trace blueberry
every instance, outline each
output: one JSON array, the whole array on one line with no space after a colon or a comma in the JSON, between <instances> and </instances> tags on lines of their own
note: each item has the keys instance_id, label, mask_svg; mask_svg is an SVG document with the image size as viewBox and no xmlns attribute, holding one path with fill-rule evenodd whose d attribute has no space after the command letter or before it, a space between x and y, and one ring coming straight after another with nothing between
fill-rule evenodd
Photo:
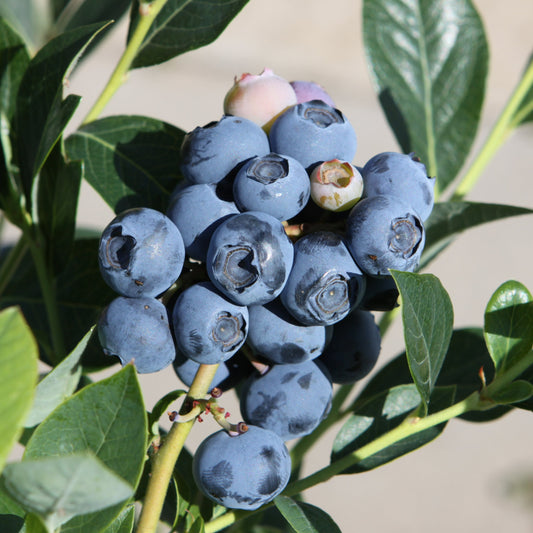
<instances>
[{"instance_id":1,"label":"blueberry","mask_svg":"<svg viewBox=\"0 0 533 533\"><path fill-rule=\"evenodd\" d=\"M118 215L103 231L99 245L99 266L103 278L110 287L121 295L130 297L149 296L157 296L165 291L178 279L184 264L185 252L182 236L174 223L162 213L148 208L133 208Z\"/></svg>"},{"instance_id":2,"label":"blueberry","mask_svg":"<svg viewBox=\"0 0 533 533\"><path fill-rule=\"evenodd\" d=\"M363 180L358 170L348 162L334 159L322 163L314 167L310 175L311 187L311 196L314 202L324 209L331 211L345 211L349 209L359 201L363 193Z\"/></svg>"},{"instance_id":3,"label":"blueberry","mask_svg":"<svg viewBox=\"0 0 533 533\"><path fill-rule=\"evenodd\" d=\"M220 388L223 391L227 391L233 388L240 382L251 374L254 369L246 357L239 351L229 359L219 364L214 377L209 387L209 391L216 387ZM172 364L174 371L183 384L190 387L200 366L200 364L184 355L178 350L175 358Z\"/></svg>"},{"instance_id":4,"label":"blueberry","mask_svg":"<svg viewBox=\"0 0 533 533\"><path fill-rule=\"evenodd\" d=\"M275 432L285 441L306 435L312 432L327 415L331 409L332 391L332 383L323 366L314 360L295 364L273 365L264 375L253 374L245 383L241 392L241 412L246 423L259 426Z\"/></svg>"},{"instance_id":5,"label":"blueberry","mask_svg":"<svg viewBox=\"0 0 533 533\"><path fill-rule=\"evenodd\" d=\"M242 166L237 173L233 185L233 190L235 202L241 211L259 211L267 213L282 221L297 215L309 199L310 191L310 186L308 174L304 168L298 161L290 157L271 153L264 156L251 159Z\"/></svg>"},{"instance_id":6,"label":"blueberry","mask_svg":"<svg viewBox=\"0 0 533 533\"><path fill-rule=\"evenodd\" d=\"M423 222L428 218L432 210L434 202L434 189L436 178L430 178L427 174L426 167L414 153L406 154L391 152L383 152L371 158L364 166L362 172L364 184L364 196L385 195L396 196L412 207Z\"/></svg>"},{"instance_id":7,"label":"blueberry","mask_svg":"<svg viewBox=\"0 0 533 533\"><path fill-rule=\"evenodd\" d=\"M186 356L201 364L217 364L228 359L235 354L245 341L248 330L248 309L229 301L209 282L200 282L190 286L179 295L174 305L172 313L172 321L177 349Z\"/></svg>"},{"instance_id":8,"label":"blueberry","mask_svg":"<svg viewBox=\"0 0 533 533\"><path fill-rule=\"evenodd\" d=\"M297 103L296 94L288 81L279 76L275 75L271 69L266 68L258 75L246 73L235 79L234 84L224 98L224 113L247 118L267 130L273 119L288 107Z\"/></svg>"},{"instance_id":9,"label":"blueberry","mask_svg":"<svg viewBox=\"0 0 533 533\"><path fill-rule=\"evenodd\" d=\"M235 303L242 305L263 304L276 298L284 287L292 265L293 255L293 246L286 234L282 222L266 213L251 211L236 215L222 222L213 233L208 249L206 266L209 277L215 286Z\"/></svg>"},{"instance_id":10,"label":"blueberry","mask_svg":"<svg viewBox=\"0 0 533 533\"><path fill-rule=\"evenodd\" d=\"M298 80L296 81L291 81L290 83L297 97L297 103L301 103L313 100L321 100L332 107L335 107L334 102L324 88L315 82L309 81L302 81Z\"/></svg>"},{"instance_id":11,"label":"blueberry","mask_svg":"<svg viewBox=\"0 0 533 533\"><path fill-rule=\"evenodd\" d=\"M175 348L169 325L167 311L164 305L154 298L148 297L131 298L117 297L103 311L100 316L97 328L99 340L104 352L107 355L119 357L122 366L132 361L139 373L147 373L156 372L168 366L175 359Z\"/></svg>"},{"instance_id":12,"label":"blueberry","mask_svg":"<svg viewBox=\"0 0 533 533\"><path fill-rule=\"evenodd\" d=\"M298 240L294 246L294 257L293 266L280 298L287 310L300 322L307 325L330 325L344 318L359 302L363 295L365 287L365 278L350 254L340 235L326 231L318 231L304 236Z\"/></svg>"},{"instance_id":13,"label":"blueberry","mask_svg":"<svg viewBox=\"0 0 533 533\"><path fill-rule=\"evenodd\" d=\"M329 371L333 383L342 384L355 382L367 376L376 364L381 348L381 335L372 313L360 309L356 309L344 319L333 326L333 333L331 341L319 359Z\"/></svg>"},{"instance_id":14,"label":"blueberry","mask_svg":"<svg viewBox=\"0 0 533 533\"><path fill-rule=\"evenodd\" d=\"M287 484L290 476L291 466L290 456L284 442L275 433L259 427L249 426L247 431L236 436L231 436L224 430L213 433L201 442L194 455L193 464L193 475L198 488L210 499L228 508L235 509L254 510L269 502L283 490Z\"/></svg>"},{"instance_id":15,"label":"blueberry","mask_svg":"<svg viewBox=\"0 0 533 533\"><path fill-rule=\"evenodd\" d=\"M201 261L205 261L210 238L217 226L228 217L239 212L233 201L226 197L222 188L222 182L215 184L193 184L183 188L174 195L167 211L167 216L176 224L183 238L186 254L191 258Z\"/></svg>"},{"instance_id":16,"label":"blueberry","mask_svg":"<svg viewBox=\"0 0 533 533\"><path fill-rule=\"evenodd\" d=\"M186 135L181 146L181 170L186 179L191 183L217 183L230 174L238 164L252 157L264 155L270 152L268 137L261 127L246 118L225 115L217 122L212 122L202 127L197 127Z\"/></svg>"},{"instance_id":17,"label":"blueberry","mask_svg":"<svg viewBox=\"0 0 533 533\"><path fill-rule=\"evenodd\" d=\"M358 307L360 309L371 311L389 311L399 306L398 303L399 292L395 282L391 275L385 275L381 276L366 276L366 287L364 295Z\"/></svg>"},{"instance_id":18,"label":"blueberry","mask_svg":"<svg viewBox=\"0 0 533 533\"><path fill-rule=\"evenodd\" d=\"M321 325L313 326L305 326L295 320L286 310L278 298L277 299L264 305L253 305L249 307L249 328L247 343L258 355L273 363L280 364L293 364L313 359L319 356L325 348L327 340L327 334L326 327Z\"/></svg>"},{"instance_id":19,"label":"blueberry","mask_svg":"<svg viewBox=\"0 0 533 533\"><path fill-rule=\"evenodd\" d=\"M419 216L413 209L398 198L387 195L365 197L353 207L347 219L346 240L349 249L361 270L367 274L377 276L389 274L389 268L404 271L413 271L418 265L425 241L425 232L423 224Z\"/></svg>"},{"instance_id":20,"label":"blueberry","mask_svg":"<svg viewBox=\"0 0 533 533\"><path fill-rule=\"evenodd\" d=\"M294 106L288 109L277 118L270 129L269 136L272 151L293 157L297 160L307 169L320 162L335 159L347 161L352 161L356 153L357 141L354 129L342 112L320 100L311 100Z\"/></svg>"}]
</instances>

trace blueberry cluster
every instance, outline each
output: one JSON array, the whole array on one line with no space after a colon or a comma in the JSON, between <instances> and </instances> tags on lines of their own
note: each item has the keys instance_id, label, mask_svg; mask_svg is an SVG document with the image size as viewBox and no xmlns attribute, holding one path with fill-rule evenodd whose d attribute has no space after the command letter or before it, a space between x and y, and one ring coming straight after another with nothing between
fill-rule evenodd
<instances>
[{"instance_id":1,"label":"blueberry cluster","mask_svg":"<svg viewBox=\"0 0 533 533\"><path fill-rule=\"evenodd\" d=\"M284 489L290 475L290 460L284 442L311 433L327 415L331 407L333 383L350 383L365 377L374 368L382 341L372 312L394 308L398 294L388 269L411 271L416 268L425 242L424 221L432 210L434 179L427 176L425 166L412 154L384 152L370 159L362 168L352 165L358 143L354 128L321 87L311 82L287 82L266 69L260 76L242 75L225 97L223 117L187 133L181 147L181 172L184 178L173 193L166 214L146 208L131 209L118 215L102 233L99 252L100 268L105 281L120 295L103 311L97 329L104 352L118 357L123 364L133 360L139 372L155 372L171 364L182 381L190 386L200 364L219 365L211 387L230 388L240 382L241 413L249 431L232 437L224 429L208 437L196 451L193 468L197 484L208 497L230 508L256 509Z\"/></svg>"}]
</instances>

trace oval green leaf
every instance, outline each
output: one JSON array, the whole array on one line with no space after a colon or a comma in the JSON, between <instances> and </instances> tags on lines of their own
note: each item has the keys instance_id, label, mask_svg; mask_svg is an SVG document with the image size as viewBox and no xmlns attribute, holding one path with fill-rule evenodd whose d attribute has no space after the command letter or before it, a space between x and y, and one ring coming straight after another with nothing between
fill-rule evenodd
<instances>
[{"instance_id":1,"label":"oval green leaf","mask_svg":"<svg viewBox=\"0 0 533 533\"><path fill-rule=\"evenodd\" d=\"M69 158L73 160L83 160L85 165L85 178L101 196L117 213L132 207L149 207L166 212L169 196L179 181L179 154L184 132L164 122L152 118L137 116L113 116L92 122L82 127L66 139L65 146Z\"/></svg>"},{"instance_id":2,"label":"oval green leaf","mask_svg":"<svg viewBox=\"0 0 533 533\"><path fill-rule=\"evenodd\" d=\"M470 0L365 0L363 6L363 37L370 70L382 107L403 151L416 153L426 165L429 175L437 177L437 189L442 192L457 174L468 154L477 130L485 91L488 63L488 49L482 22Z\"/></svg>"},{"instance_id":3,"label":"oval green leaf","mask_svg":"<svg viewBox=\"0 0 533 533\"><path fill-rule=\"evenodd\" d=\"M38 353L36 342L19 308L11 307L0 312L0 472L10 452L22 430L23 424L32 404L38 373L37 367Z\"/></svg>"},{"instance_id":4,"label":"oval green leaf","mask_svg":"<svg viewBox=\"0 0 533 533\"><path fill-rule=\"evenodd\" d=\"M168 0L154 21L142 43L131 68L145 67L158 64L191 50L197 49L210 43L216 39L249 0L211 0L207 2L203 0ZM139 0L134 0L131 12L131 18L128 39L130 39L140 19L139 10L140 4Z\"/></svg>"},{"instance_id":5,"label":"oval green leaf","mask_svg":"<svg viewBox=\"0 0 533 533\"><path fill-rule=\"evenodd\" d=\"M86 453L61 456L55 456L32 459L6 465L3 473L2 482L7 492L27 510L40 516L52 531L75 516L98 511L128 499L133 493L132 487L108 468L92 454Z\"/></svg>"},{"instance_id":6,"label":"oval green leaf","mask_svg":"<svg viewBox=\"0 0 533 533\"><path fill-rule=\"evenodd\" d=\"M41 380L37 386L34 400L32 408L25 422L25 427L33 427L41 422L60 404L74 393L81 377L82 369L80 362L93 331L92 327L76 347L59 365L54 368Z\"/></svg>"},{"instance_id":7,"label":"oval green leaf","mask_svg":"<svg viewBox=\"0 0 533 533\"><path fill-rule=\"evenodd\" d=\"M80 97L72 95L63 101L62 96L64 79L69 75L77 60L95 35L107 25L100 23L80 28L61 34L53 39L42 48L31 61L21 82L17 98L15 120L16 132L19 143L18 158L24 190L28 203L31 202L33 180L74 112Z\"/></svg>"},{"instance_id":8,"label":"oval green leaf","mask_svg":"<svg viewBox=\"0 0 533 533\"><path fill-rule=\"evenodd\" d=\"M87 451L94 453L104 464L133 487L137 486L144 465L147 430L146 414L141 391L133 366L129 365L107 379L99 381L84 388L58 407L37 427L26 447L24 459L36 459L42 457L64 456ZM108 526L120 511L121 505L111 507L99 512L84 516L83 520L75 518L62 526L62 533L84 533L88 531L98 531Z\"/></svg>"},{"instance_id":9,"label":"oval green leaf","mask_svg":"<svg viewBox=\"0 0 533 533\"><path fill-rule=\"evenodd\" d=\"M457 235L466 230L486 223L515 216L533 214L533 209L510 205L457 201L451 202L440 202L435 204L431 214L425 223L426 235L426 241L419 268L423 268L437 256Z\"/></svg>"},{"instance_id":10,"label":"oval green leaf","mask_svg":"<svg viewBox=\"0 0 533 533\"><path fill-rule=\"evenodd\" d=\"M24 73L29 63L29 55L22 37L11 27L5 19L0 18L0 108L6 118L10 123L14 113L18 89Z\"/></svg>"},{"instance_id":11,"label":"oval green leaf","mask_svg":"<svg viewBox=\"0 0 533 533\"><path fill-rule=\"evenodd\" d=\"M425 405L429 402L429 398L436 382L447 352L453 329L453 307L448 294L437 277L431 274L419 274L397 271L391 271L401 296L401 310L407 359L413 380L417 387Z\"/></svg>"},{"instance_id":12,"label":"oval green leaf","mask_svg":"<svg viewBox=\"0 0 533 533\"><path fill-rule=\"evenodd\" d=\"M491 357L495 365L497 374L503 372L523 356L530 351L533 343L533 298L529 290L521 282L511 280L504 283L494 292L487 305L485 312L484 333L487 346Z\"/></svg>"},{"instance_id":13,"label":"oval green leaf","mask_svg":"<svg viewBox=\"0 0 533 533\"><path fill-rule=\"evenodd\" d=\"M275 498L274 502L277 508L296 533L341 533L341 530L328 513L313 505L304 502L296 501L286 496L279 495Z\"/></svg>"}]
</instances>

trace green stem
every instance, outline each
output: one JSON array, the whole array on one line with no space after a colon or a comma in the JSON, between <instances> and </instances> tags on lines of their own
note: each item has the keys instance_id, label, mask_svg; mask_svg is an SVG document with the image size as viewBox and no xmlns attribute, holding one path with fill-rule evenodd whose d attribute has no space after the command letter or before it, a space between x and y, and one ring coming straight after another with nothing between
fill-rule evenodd
<instances>
[{"instance_id":1,"label":"green stem","mask_svg":"<svg viewBox=\"0 0 533 533\"><path fill-rule=\"evenodd\" d=\"M454 201L461 200L467 195L476 183L485 167L498 149L504 142L513 129L518 126L520 122L524 117L523 113L517 114L518 110L526 95L533 85L533 61L528 67L524 75L516 87L480 152L455 190L451 198Z\"/></svg>"},{"instance_id":2,"label":"green stem","mask_svg":"<svg viewBox=\"0 0 533 533\"><path fill-rule=\"evenodd\" d=\"M159 521L169 484L171 481L175 464L184 445L186 439L194 425L195 419L183 423L177 422L173 424L169 432L152 460L152 469L137 528L135 533L156 533ZM190 388L186 399L179 414L185 414L190 404L189 400L197 398L204 398L208 391L217 369L219 365L201 365Z\"/></svg>"},{"instance_id":3,"label":"green stem","mask_svg":"<svg viewBox=\"0 0 533 533\"><path fill-rule=\"evenodd\" d=\"M168 0L155 0L150 3L140 3L138 23L130 39L124 52L101 94L85 118L82 124L86 124L96 119L101 113L119 87L123 84L140 47L150 28L154 20Z\"/></svg>"},{"instance_id":4,"label":"green stem","mask_svg":"<svg viewBox=\"0 0 533 533\"><path fill-rule=\"evenodd\" d=\"M28 245L26 239L22 236L21 236L15 246L12 247L0 268L0 296L4 291L15 273L21 261L28 249Z\"/></svg>"}]
</instances>

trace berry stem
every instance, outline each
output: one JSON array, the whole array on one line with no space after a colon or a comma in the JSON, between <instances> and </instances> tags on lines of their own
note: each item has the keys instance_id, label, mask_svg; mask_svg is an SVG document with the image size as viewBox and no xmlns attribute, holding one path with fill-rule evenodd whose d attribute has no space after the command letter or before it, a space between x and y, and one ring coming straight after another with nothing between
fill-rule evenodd
<instances>
[{"instance_id":1,"label":"berry stem","mask_svg":"<svg viewBox=\"0 0 533 533\"><path fill-rule=\"evenodd\" d=\"M533 103L519 110L528 92L533 85L533 60L529 65L520 81L516 87L499 117L484 145L461 181L456 188L450 200L456 201L461 200L469 193L476 183L484 169L494 155L510 134L525 118L532 111Z\"/></svg>"},{"instance_id":2,"label":"berry stem","mask_svg":"<svg viewBox=\"0 0 533 533\"><path fill-rule=\"evenodd\" d=\"M83 121L82 125L86 124L94 120L99 116L114 94L124 82L140 47L150 28L154 20L168 0L155 0L150 3L140 2L139 7L139 16L138 23L121 57L101 94Z\"/></svg>"},{"instance_id":3,"label":"berry stem","mask_svg":"<svg viewBox=\"0 0 533 533\"><path fill-rule=\"evenodd\" d=\"M137 528L135 533L155 533L157 529L159 520L175 464L195 421L194 419L184 423L174 423L158 450L153 456L152 461L151 473L144 501ZM186 398L180 410L180 414L187 414L191 403L194 399L205 397L219 365L201 365L190 388Z\"/></svg>"}]
</instances>

